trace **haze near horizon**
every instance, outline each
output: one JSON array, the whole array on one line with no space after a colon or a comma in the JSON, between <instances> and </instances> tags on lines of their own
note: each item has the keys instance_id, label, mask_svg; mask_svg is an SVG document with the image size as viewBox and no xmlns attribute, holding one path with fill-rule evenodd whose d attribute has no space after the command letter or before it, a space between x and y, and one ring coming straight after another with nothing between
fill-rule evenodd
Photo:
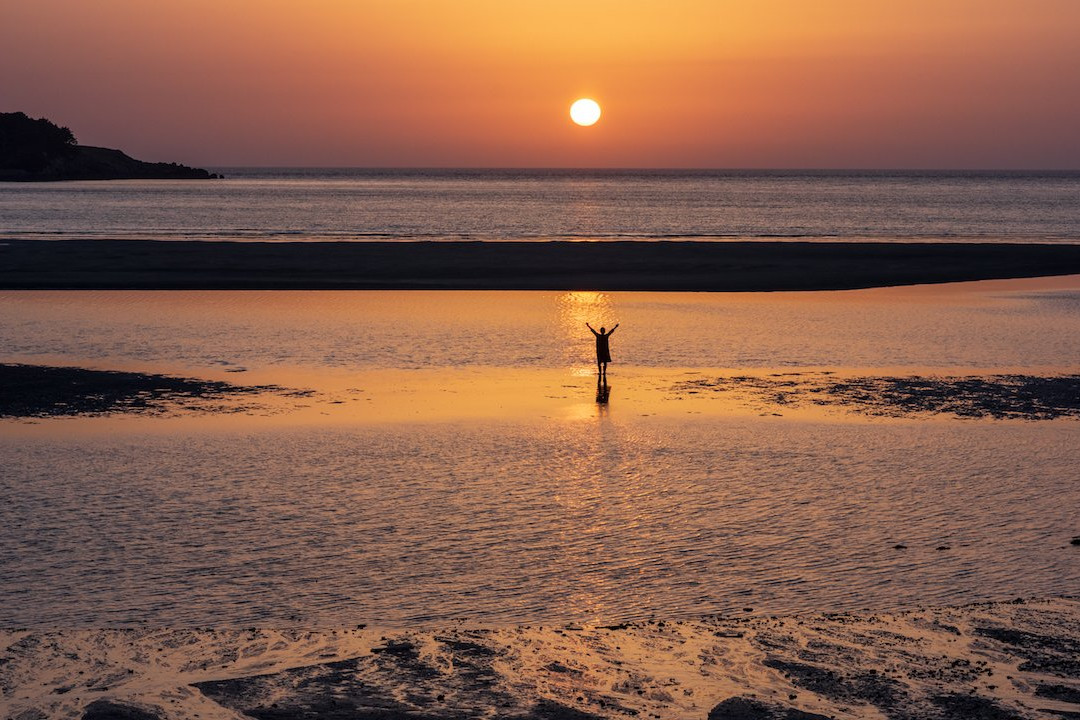
<instances>
[{"instance_id":1,"label":"haze near horizon","mask_svg":"<svg viewBox=\"0 0 1080 720\"><path fill-rule=\"evenodd\" d=\"M662 167L1080 169L1080 100L1074 68L1080 67L1080 5L1066 0L861 3L857 0L726 2L701 0L508 3L487 0L390 2L327 0L306 4L245 0L223 4L203 0L167 5L121 0L98 2L0 0L0 84L4 111L21 110L71 127L81 143L121 148L135 157L217 167L235 165L426 167ZM581 128L569 120L568 105L579 97L595 98L604 110L602 122Z\"/></svg>"}]
</instances>

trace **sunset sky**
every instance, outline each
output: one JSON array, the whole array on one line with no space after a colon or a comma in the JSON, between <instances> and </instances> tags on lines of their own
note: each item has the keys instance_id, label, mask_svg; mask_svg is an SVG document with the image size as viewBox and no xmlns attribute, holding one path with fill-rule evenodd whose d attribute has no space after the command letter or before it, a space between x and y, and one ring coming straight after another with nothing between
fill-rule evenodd
<instances>
[{"instance_id":1,"label":"sunset sky","mask_svg":"<svg viewBox=\"0 0 1080 720\"><path fill-rule=\"evenodd\" d=\"M230 165L887 168L1080 168L1080 3L1075 0L656 0L0 0L0 111L20 110L70 126L82 143L119 147L137 157L210 166ZM582 95L596 99L604 109L601 121L588 129L570 123L568 105Z\"/></svg>"}]
</instances>

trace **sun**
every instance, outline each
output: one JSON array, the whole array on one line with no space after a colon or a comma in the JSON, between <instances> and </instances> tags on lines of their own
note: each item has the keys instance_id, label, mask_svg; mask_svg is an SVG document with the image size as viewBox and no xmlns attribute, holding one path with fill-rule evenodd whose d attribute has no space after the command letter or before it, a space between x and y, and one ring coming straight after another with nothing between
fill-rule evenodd
<instances>
[{"instance_id":1,"label":"sun","mask_svg":"<svg viewBox=\"0 0 1080 720\"><path fill-rule=\"evenodd\" d=\"M573 122L580 126L590 126L596 123L599 119L601 115L601 108L597 102L588 98L582 98L575 101L570 108L570 115Z\"/></svg>"}]
</instances>

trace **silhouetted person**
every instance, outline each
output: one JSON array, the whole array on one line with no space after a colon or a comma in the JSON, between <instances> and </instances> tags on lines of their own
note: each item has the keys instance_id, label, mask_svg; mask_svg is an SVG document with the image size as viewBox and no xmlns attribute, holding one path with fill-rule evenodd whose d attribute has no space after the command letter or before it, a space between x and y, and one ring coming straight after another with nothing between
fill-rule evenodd
<instances>
[{"instance_id":1,"label":"silhouetted person","mask_svg":"<svg viewBox=\"0 0 1080 720\"><path fill-rule=\"evenodd\" d=\"M586 323L587 326L594 335L596 339L596 349L598 369L598 374L602 377L606 378L606 373L607 365L611 360L609 343L609 339L619 325L618 323L608 332L602 326L599 332L592 328L590 324Z\"/></svg>"}]
</instances>

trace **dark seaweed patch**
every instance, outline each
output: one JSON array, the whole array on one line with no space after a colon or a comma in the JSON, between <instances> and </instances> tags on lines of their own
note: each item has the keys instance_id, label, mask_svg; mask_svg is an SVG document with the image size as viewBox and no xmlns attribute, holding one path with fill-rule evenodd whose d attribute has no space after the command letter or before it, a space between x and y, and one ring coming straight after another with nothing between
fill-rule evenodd
<instances>
[{"instance_id":1,"label":"dark seaweed patch","mask_svg":"<svg viewBox=\"0 0 1080 720\"><path fill-rule=\"evenodd\" d=\"M821 373L813 376L805 375L795 379L743 376L698 379L679 382L671 388L676 393L687 393L740 391L756 401L776 405L796 406L801 404L842 407L868 415L900 417L915 414L949 414L962 418L980 418L1045 420L1066 417L1080 417L1080 375L1045 376L1011 375L956 377L902 377L872 376L840 379Z\"/></svg>"},{"instance_id":2,"label":"dark seaweed patch","mask_svg":"<svg viewBox=\"0 0 1080 720\"><path fill-rule=\"evenodd\" d=\"M942 718L948 720L954 719L959 720L1023 720L1024 716L1012 710L1002 706L993 700L976 695L966 694L944 694L931 697L930 701L942 711Z\"/></svg>"},{"instance_id":3,"label":"dark seaweed patch","mask_svg":"<svg viewBox=\"0 0 1080 720\"><path fill-rule=\"evenodd\" d=\"M976 635L992 639L1010 646L1014 653L1026 659L1017 667L1022 671L1049 673L1063 677L1080 677L1080 639L1067 636L1056 637L1009 628L991 627L979 627L974 630Z\"/></svg>"},{"instance_id":4,"label":"dark seaweed patch","mask_svg":"<svg viewBox=\"0 0 1080 720\"><path fill-rule=\"evenodd\" d=\"M821 715L745 697L733 697L725 700L713 707L708 716L708 720L830 720L827 716Z\"/></svg>"},{"instance_id":5,"label":"dark seaweed patch","mask_svg":"<svg viewBox=\"0 0 1080 720\"><path fill-rule=\"evenodd\" d=\"M117 413L130 413L160 415L179 410L202 412L238 412L252 409L252 405L237 404L228 401L241 397L252 398L265 393L300 397L311 393L269 385L245 386L225 382L132 372L92 370L73 367L59 367L16 364L0 364L0 417L37 418L75 416L93 416Z\"/></svg>"},{"instance_id":6,"label":"dark seaweed patch","mask_svg":"<svg viewBox=\"0 0 1080 720\"><path fill-rule=\"evenodd\" d=\"M137 707L107 700L97 700L86 707L82 716L82 720L161 720L165 716L156 710L152 711Z\"/></svg>"},{"instance_id":7,"label":"dark seaweed patch","mask_svg":"<svg viewBox=\"0 0 1080 720\"><path fill-rule=\"evenodd\" d=\"M1080 688L1057 684L1051 685L1045 684L1041 684L1036 687L1035 694L1036 696L1069 703L1080 705Z\"/></svg>"},{"instance_id":8,"label":"dark seaweed patch","mask_svg":"<svg viewBox=\"0 0 1080 720\"><path fill-rule=\"evenodd\" d=\"M764 664L785 674L795 685L833 700L843 702L859 701L869 703L878 707L886 708L894 706L906 699L905 687L902 683L877 672L862 672L847 674L815 665L790 661L771 656L765 659Z\"/></svg>"}]
</instances>

